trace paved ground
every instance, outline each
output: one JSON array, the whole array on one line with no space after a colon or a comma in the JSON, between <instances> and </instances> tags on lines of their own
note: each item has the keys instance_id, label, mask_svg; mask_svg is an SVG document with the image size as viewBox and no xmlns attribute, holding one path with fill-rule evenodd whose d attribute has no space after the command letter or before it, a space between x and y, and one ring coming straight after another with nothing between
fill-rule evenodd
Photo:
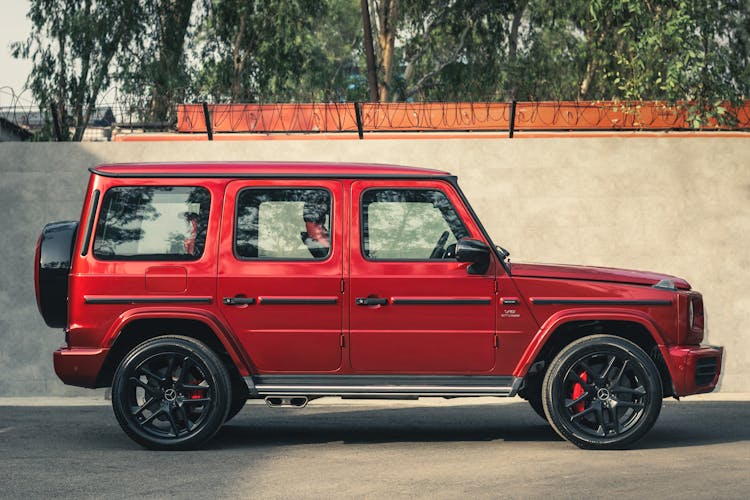
<instances>
[{"instance_id":1,"label":"paved ground","mask_svg":"<svg viewBox=\"0 0 750 500\"><path fill-rule=\"evenodd\" d=\"M70 406L15 406L8 399L0 400L0 497L17 498L277 498L301 497L432 498L484 497L521 498L750 498L750 400L699 400L667 401L655 429L634 450L605 452L580 451L563 441L522 402L493 404L466 399L433 405L429 403L389 402L361 404L320 400L303 410L273 409L251 404L218 434L206 450L177 453L144 451L122 434L109 408L102 405Z\"/></svg>"}]
</instances>

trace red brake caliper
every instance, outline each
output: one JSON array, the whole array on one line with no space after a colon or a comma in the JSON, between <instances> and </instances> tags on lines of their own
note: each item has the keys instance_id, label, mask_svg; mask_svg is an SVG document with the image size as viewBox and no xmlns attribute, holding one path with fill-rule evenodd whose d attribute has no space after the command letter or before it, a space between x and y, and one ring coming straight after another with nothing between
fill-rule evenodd
<instances>
[{"instance_id":1,"label":"red brake caliper","mask_svg":"<svg viewBox=\"0 0 750 500\"><path fill-rule=\"evenodd\" d=\"M572 394L572 399L575 400L582 396L586 392L581 384L577 382L574 384ZM580 402L575 404L574 408L577 413L581 412L585 409L585 405L584 400ZM587 373L584 371L579 374L581 380L587 383L589 381Z\"/></svg>"},{"instance_id":2,"label":"red brake caliper","mask_svg":"<svg viewBox=\"0 0 750 500\"><path fill-rule=\"evenodd\" d=\"M200 399L204 397L204 389L194 389L188 393L189 395L189 399ZM194 380L190 383L193 385L199 385L199 381L198 380Z\"/></svg>"}]
</instances>

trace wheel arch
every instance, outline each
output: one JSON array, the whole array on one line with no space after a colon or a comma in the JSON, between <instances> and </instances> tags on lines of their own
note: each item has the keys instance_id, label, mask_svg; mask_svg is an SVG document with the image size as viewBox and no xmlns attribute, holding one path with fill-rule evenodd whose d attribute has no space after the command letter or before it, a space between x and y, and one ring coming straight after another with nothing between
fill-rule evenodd
<instances>
[{"instance_id":1,"label":"wheel arch","mask_svg":"<svg viewBox=\"0 0 750 500\"><path fill-rule=\"evenodd\" d=\"M674 390L671 375L662 354L663 338L656 327L647 316L641 314L605 313L599 312L594 313L566 314L550 318L537 333L514 370L514 376L526 379L530 376L542 377L553 358L566 346L577 339L598 334L608 334L629 340L639 346L654 362L661 378L664 397L674 395Z\"/></svg>"},{"instance_id":2,"label":"wheel arch","mask_svg":"<svg viewBox=\"0 0 750 500\"><path fill-rule=\"evenodd\" d=\"M166 335L181 335L201 341L219 355L231 373L237 376L246 376L252 371L252 365L236 339L215 319L200 313L152 311L132 312L112 326L105 344L110 348L96 381L96 387L109 387L117 367L125 356L136 346L150 339Z\"/></svg>"}]
</instances>

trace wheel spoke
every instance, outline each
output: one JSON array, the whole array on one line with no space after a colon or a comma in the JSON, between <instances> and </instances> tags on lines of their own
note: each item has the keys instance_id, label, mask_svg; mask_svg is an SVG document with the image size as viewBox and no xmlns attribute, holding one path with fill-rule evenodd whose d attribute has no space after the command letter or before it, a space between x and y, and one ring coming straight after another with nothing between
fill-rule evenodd
<instances>
[{"instance_id":1,"label":"wheel spoke","mask_svg":"<svg viewBox=\"0 0 750 500\"><path fill-rule=\"evenodd\" d=\"M594 407L591 406L578 413L571 415L570 420L572 422L579 419L584 417L589 414L595 411Z\"/></svg>"},{"instance_id":2,"label":"wheel spoke","mask_svg":"<svg viewBox=\"0 0 750 500\"><path fill-rule=\"evenodd\" d=\"M155 388L136 377L130 377L129 381L144 389L149 395L154 396L158 396L158 389Z\"/></svg>"},{"instance_id":3,"label":"wheel spoke","mask_svg":"<svg viewBox=\"0 0 750 500\"><path fill-rule=\"evenodd\" d=\"M614 432L618 435L622 432L621 423L619 420L617 409L619 407L615 405L616 406L607 406L607 410L610 416L611 421Z\"/></svg>"},{"instance_id":4,"label":"wheel spoke","mask_svg":"<svg viewBox=\"0 0 750 500\"><path fill-rule=\"evenodd\" d=\"M173 380L173 374L175 366L177 356L176 352L169 357L169 358L166 376L167 380Z\"/></svg>"},{"instance_id":5,"label":"wheel spoke","mask_svg":"<svg viewBox=\"0 0 750 500\"><path fill-rule=\"evenodd\" d=\"M568 399L565 400L565 404L566 408L570 409L572 407L586 399L589 395L589 393L585 391L582 395L575 399L574 400Z\"/></svg>"},{"instance_id":6,"label":"wheel spoke","mask_svg":"<svg viewBox=\"0 0 750 500\"><path fill-rule=\"evenodd\" d=\"M182 384L178 386L180 387L178 388L185 390L208 390L209 386L190 384Z\"/></svg>"},{"instance_id":7,"label":"wheel spoke","mask_svg":"<svg viewBox=\"0 0 750 500\"><path fill-rule=\"evenodd\" d=\"M176 423L172 414L172 410L171 409L168 411L166 411L169 422L175 437L179 437L179 431L177 427Z\"/></svg>"},{"instance_id":8,"label":"wheel spoke","mask_svg":"<svg viewBox=\"0 0 750 500\"><path fill-rule=\"evenodd\" d=\"M160 409L153 413L147 418L141 422L138 423L142 426L145 426L152 422L155 418L162 414L164 410L160 408Z\"/></svg>"},{"instance_id":9,"label":"wheel spoke","mask_svg":"<svg viewBox=\"0 0 750 500\"><path fill-rule=\"evenodd\" d=\"M611 391L614 394L618 395L622 393L626 394L630 394L638 396L643 396L647 394L646 389L642 385L635 388L630 388L622 386L617 386L612 388Z\"/></svg>"},{"instance_id":10,"label":"wheel spoke","mask_svg":"<svg viewBox=\"0 0 750 500\"><path fill-rule=\"evenodd\" d=\"M582 378L580 374L573 370L570 373L573 377L575 381L583 387L586 392L587 392L593 388L593 385Z\"/></svg>"},{"instance_id":11,"label":"wheel spoke","mask_svg":"<svg viewBox=\"0 0 750 500\"><path fill-rule=\"evenodd\" d=\"M603 409L601 404L598 404L594 406L594 413L596 417L597 423L599 425L599 429L603 434L605 429L604 414Z\"/></svg>"},{"instance_id":12,"label":"wheel spoke","mask_svg":"<svg viewBox=\"0 0 750 500\"><path fill-rule=\"evenodd\" d=\"M186 378L190 371L194 365L194 363L191 358L186 356L182 361L182 365L180 375L177 381L177 385L180 387L185 387Z\"/></svg>"},{"instance_id":13,"label":"wheel spoke","mask_svg":"<svg viewBox=\"0 0 750 500\"><path fill-rule=\"evenodd\" d=\"M149 407L157 398L156 397L152 397L136 410L133 415L137 417L141 415L143 411Z\"/></svg>"},{"instance_id":14,"label":"wheel spoke","mask_svg":"<svg viewBox=\"0 0 750 500\"><path fill-rule=\"evenodd\" d=\"M159 381L162 382L166 381L166 378L157 375L144 366L142 366L138 368L139 372L145 375L150 379L154 379Z\"/></svg>"},{"instance_id":15,"label":"wheel spoke","mask_svg":"<svg viewBox=\"0 0 750 500\"><path fill-rule=\"evenodd\" d=\"M184 406L179 406L180 415L182 418L185 424L185 428L187 429L187 432L192 432L192 431L194 427L189 418L186 411Z\"/></svg>"},{"instance_id":16,"label":"wheel spoke","mask_svg":"<svg viewBox=\"0 0 750 500\"><path fill-rule=\"evenodd\" d=\"M601 380L606 380L607 376L609 372L612 368L617 358L613 355L609 357L607 365L602 372L599 378Z\"/></svg>"},{"instance_id":17,"label":"wheel spoke","mask_svg":"<svg viewBox=\"0 0 750 500\"><path fill-rule=\"evenodd\" d=\"M624 374L626 369L629 362L629 360L625 359L622 365L622 366L614 380L612 381L612 385L617 385L619 384L621 379Z\"/></svg>"},{"instance_id":18,"label":"wheel spoke","mask_svg":"<svg viewBox=\"0 0 750 500\"><path fill-rule=\"evenodd\" d=\"M644 408L645 406L644 404L639 402L635 402L619 401L617 406L622 406L626 408L630 408L637 409L639 410Z\"/></svg>"},{"instance_id":19,"label":"wheel spoke","mask_svg":"<svg viewBox=\"0 0 750 500\"><path fill-rule=\"evenodd\" d=\"M206 398L186 399L183 401L183 405L188 404L199 404L211 402L211 398L207 397Z\"/></svg>"}]
</instances>

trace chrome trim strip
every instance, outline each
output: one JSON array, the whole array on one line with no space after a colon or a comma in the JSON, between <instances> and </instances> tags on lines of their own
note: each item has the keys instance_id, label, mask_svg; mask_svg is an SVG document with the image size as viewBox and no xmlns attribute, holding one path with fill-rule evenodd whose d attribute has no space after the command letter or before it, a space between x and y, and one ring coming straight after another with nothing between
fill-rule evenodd
<instances>
[{"instance_id":1,"label":"chrome trim strip","mask_svg":"<svg viewBox=\"0 0 750 500\"><path fill-rule=\"evenodd\" d=\"M497 395L508 396L513 392L514 387L502 386L474 387L460 386L390 386L386 385L370 386L315 386L285 385L259 385L254 386L258 394L309 395L327 395L334 396L357 395L385 396L389 395L440 396L476 396Z\"/></svg>"}]
</instances>

